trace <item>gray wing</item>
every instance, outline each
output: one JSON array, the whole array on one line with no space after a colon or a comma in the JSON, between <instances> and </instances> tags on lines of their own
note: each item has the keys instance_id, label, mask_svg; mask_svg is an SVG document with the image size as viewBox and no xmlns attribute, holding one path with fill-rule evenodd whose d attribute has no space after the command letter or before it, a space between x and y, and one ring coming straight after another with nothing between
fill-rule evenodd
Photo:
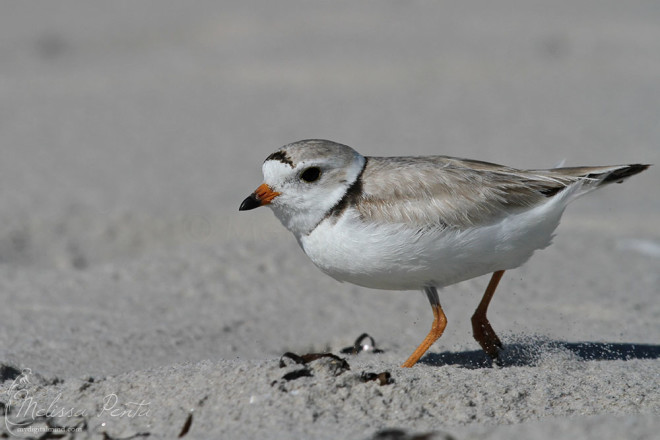
<instances>
[{"instance_id":1,"label":"gray wing","mask_svg":"<svg viewBox=\"0 0 660 440\"><path fill-rule=\"evenodd\" d=\"M440 156L424 157L369 157L362 178L362 193L357 208L361 216L376 222L403 223L419 228L440 227L451 227L464 228L491 223L508 213L526 209L544 202L571 184L583 178L587 172L596 168L581 168L525 171L490 163Z\"/></svg>"}]
</instances>

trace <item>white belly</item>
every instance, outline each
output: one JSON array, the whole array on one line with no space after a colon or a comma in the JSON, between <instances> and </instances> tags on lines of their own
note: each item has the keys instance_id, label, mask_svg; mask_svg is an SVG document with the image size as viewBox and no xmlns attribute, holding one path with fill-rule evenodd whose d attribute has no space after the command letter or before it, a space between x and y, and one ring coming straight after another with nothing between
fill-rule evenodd
<instances>
[{"instance_id":1,"label":"white belly","mask_svg":"<svg viewBox=\"0 0 660 440\"><path fill-rule=\"evenodd\" d=\"M499 270L513 269L524 263L535 250L543 248L550 244L553 232L559 222L564 206L550 206L546 205L505 218L498 222L487 226L460 231L452 228L429 230L422 232L400 224L367 224L360 220L354 211L348 209L336 223L331 219L325 220L307 236L299 237L300 244L312 261L323 271L336 279L371 288L391 290L413 290L429 286L442 287Z\"/></svg>"}]
</instances>

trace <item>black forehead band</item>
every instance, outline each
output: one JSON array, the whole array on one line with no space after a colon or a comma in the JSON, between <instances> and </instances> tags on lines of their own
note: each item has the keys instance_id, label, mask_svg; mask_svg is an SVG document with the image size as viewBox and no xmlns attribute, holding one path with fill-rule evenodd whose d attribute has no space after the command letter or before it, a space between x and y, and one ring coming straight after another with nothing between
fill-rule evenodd
<instances>
[{"instance_id":1,"label":"black forehead band","mask_svg":"<svg viewBox=\"0 0 660 440\"><path fill-rule=\"evenodd\" d=\"M272 160L276 160L288 165L292 168L294 168L294 165L291 159L287 156L285 152L281 151L276 151L267 157L265 161Z\"/></svg>"}]
</instances>

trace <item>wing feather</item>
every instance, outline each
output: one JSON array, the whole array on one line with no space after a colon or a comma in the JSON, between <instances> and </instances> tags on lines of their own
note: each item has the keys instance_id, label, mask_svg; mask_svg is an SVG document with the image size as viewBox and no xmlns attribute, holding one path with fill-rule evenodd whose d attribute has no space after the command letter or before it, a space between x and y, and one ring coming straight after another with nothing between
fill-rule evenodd
<instances>
[{"instance_id":1,"label":"wing feather","mask_svg":"<svg viewBox=\"0 0 660 440\"><path fill-rule=\"evenodd\" d=\"M552 170L520 170L491 163L440 156L423 157L370 157L362 177L363 193L357 208L361 216L377 222L404 223L416 228L455 227L461 229L494 222L512 211L522 210L542 203L582 177L571 173L563 173Z\"/></svg>"}]
</instances>

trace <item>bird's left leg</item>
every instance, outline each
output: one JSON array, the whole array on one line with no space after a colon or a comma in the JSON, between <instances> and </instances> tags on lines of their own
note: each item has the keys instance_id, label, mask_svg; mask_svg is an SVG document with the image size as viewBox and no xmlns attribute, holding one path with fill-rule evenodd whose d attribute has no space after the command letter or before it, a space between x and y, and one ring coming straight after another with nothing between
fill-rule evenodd
<instances>
[{"instance_id":1,"label":"bird's left leg","mask_svg":"<svg viewBox=\"0 0 660 440\"><path fill-rule=\"evenodd\" d=\"M425 287L424 291L427 295L433 311L434 317L433 323L430 331L424 340L407 360L402 365L403 368L411 367L417 363L417 362L437 339L442 335L447 323L446 317L440 305L439 298L435 287Z\"/></svg>"}]
</instances>

